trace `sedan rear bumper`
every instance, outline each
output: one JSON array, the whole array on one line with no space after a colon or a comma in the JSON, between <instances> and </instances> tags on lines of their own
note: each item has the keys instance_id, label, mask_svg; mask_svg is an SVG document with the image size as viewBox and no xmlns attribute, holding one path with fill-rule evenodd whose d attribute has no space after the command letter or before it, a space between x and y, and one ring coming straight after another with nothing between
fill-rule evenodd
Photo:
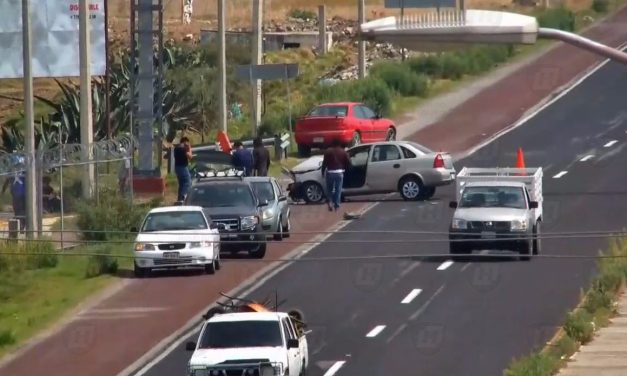
<instances>
[{"instance_id":1,"label":"sedan rear bumper","mask_svg":"<svg viewBox=\"0 0 627 376\"><path fill-rule=\"evenodd\" d=\"M312 147L325 147L330 145L333 140L338 140L347 146L352 140L354 131L351 129L342 129L340 130L316 131L301 131L295 133L295 140L297 144L306 145Z\"/></svg>"}]
</instances>

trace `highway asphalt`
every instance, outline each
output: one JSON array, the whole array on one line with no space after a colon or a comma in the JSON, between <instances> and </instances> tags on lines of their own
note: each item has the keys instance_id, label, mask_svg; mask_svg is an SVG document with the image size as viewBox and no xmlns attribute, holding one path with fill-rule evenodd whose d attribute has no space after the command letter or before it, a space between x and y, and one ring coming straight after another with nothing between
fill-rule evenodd
<instances>
[{"instance_id":1,"label":"highway asphalt","mask_svg":"<svg viewBox=\"0 0 627 376\"><path fill-rule=\"evenodd\" d=\"M379 259L356 261L300 261L283 270L250 296L259 299L278 293L280 300L287 299L283 309L297 308L303 311L313 333L309 336L310 358L309 376L331 376L328 370L338 362L344 362L334 375L445 375L449 376L500 375L513 358L522 356L548 341L563 321L566 312L577 304L580 292L594 276L595 260L591 258L535 258L528 262L505 258L450 263L445 233L452 213L447 204L453 196L453 188L440 189L431 202L411 203L393 199L385 201L305 256L304 260L321 257L408 254L420 255L439 254L443 257L417 260ZM514 166L517 148L522 146L527 167L544 166L544 212L543 233L567 232L582 235L587 231L623 229L627 221L627 68L611 62L524 125L508 133L468 158L455 164L458 170L465 166L479 167ZM608 245L607 239L582 237L543 240L542 255L579 255L593 256ZM184 343L148 371L149 376L184 375L190 353L184 352ZM391 231L438 231L441 235L396 234ZM378 326L384 326L374 337L366 336Z\"/></svg>"}]
</instances>

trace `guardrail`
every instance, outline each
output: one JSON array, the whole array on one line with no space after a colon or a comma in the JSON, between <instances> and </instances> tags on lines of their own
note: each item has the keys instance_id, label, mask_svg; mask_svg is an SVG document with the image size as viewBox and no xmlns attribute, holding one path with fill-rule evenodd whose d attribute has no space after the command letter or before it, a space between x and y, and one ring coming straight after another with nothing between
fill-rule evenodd
<instances>
[{"instance_id":1,"label":"guardrail","mask_svg":"<svg viewBox=\"0 0 627 376\"><path fill-rule=\"evenodd\" d=\"M262 139L263 145L267 147L269 146L274 148L274 159L276 160L287 159L288 149L290 145L290 134L284 132L284 134ZM199 151L212 150L210 151L222 150L218 142L213 144L192 146L193 152ZM168 151L168 162L169 167L168 170L173 173L174 167L173 146ZM253 145L253 140L241 141L245 148L251 148Z\"/></svg>"}]
</instances>

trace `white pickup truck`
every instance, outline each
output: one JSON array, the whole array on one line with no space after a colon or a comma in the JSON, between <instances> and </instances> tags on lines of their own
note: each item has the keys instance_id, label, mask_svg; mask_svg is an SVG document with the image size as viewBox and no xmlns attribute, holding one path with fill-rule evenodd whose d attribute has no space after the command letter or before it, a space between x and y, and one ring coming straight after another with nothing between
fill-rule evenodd
<instances>
[{"instance_id":1,"label":"white pickup truck","mask_svg":"<svg viewBox=\"0 0 627 376\"><path fill-rule=\"evenodd\" d=\"M542 221L542 207L543 201L542 186L543 168L470 168L464 167L457 176L456 201L452 201L449 206L455 210L449 230L450 253L453 255L468 254L475 250L502 250L518 252L523 260L528 260L532 254L540 254L540 225Z\"/></svg>"},{"instance_id":2,"label":"white pickup truck","mask_svg":"<svg viewBox=\"0 0 627 376\"><path fill-rule=\"evenodd\" d=\"M305 375L309 360L306 336L286 312L239 312L218 314L208 319L203 326L199 336L198 343L190 342L186 344L186 350L194 352L188 364L188 376L229 376L233 375L270 376L301 376Z\"/></svg>"}]
</instances>

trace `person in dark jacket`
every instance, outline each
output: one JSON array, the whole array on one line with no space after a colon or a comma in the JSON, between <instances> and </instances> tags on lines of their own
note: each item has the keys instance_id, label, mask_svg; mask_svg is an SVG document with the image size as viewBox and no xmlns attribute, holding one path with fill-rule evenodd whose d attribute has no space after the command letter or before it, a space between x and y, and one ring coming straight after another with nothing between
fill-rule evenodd
<instances>
[{"instance_id":1,"label":"person in dark jacket","mask_svg":"<svg viewBox=\"0 0 627 376\"><path fill-rule=\"evenodd\" d=\"M324 154L322 165L322 172L325 177L326 185L327 204L330 212L334 209L336 212L340 206L343 183L344 172L350 167L350 160L348 154L343 148L340 141L336 139L332 141L331 147L327 148Z\"/></svg>"},{"instance_id":2,"label":"person in dark jacket","mask_svg":"<svg viewBox=\"0 0 627 376\"><path fill-rule=\"evenodd\" d=\"M238 141L234 143L235 150L232 157L232 162L236 169L240 170L244 172L244 176L251 176L254 164L254 160L252 152L249 150L244 148L242 142Z\"/></svg>"},{"instance_id":3,"label":"person in dark jacket","mask_svg":"<svg viewBox=\"0 0 627 376\"><path fill-rule=\"evenodd\" d=\"M267 176L270 164L270 155L268 150L264 147L262 139L260 137L256 137L253 142L254 147L253 152L254 165L254 169L256 173L256 176Z\"/></svg>"},{"instance_id":4,"label":"person in dark jacket","mask_svg":"<svg viewBox=\"0 0 627 376\"><path fill-rule=\"evenodd\" d=\"M179 144L174 149L174 157L175 171L178 182L178 194L177 201L184 201L191 187L191 175L189 169L189 163L192 158L192 152L190 142L187 137L182 137Z\"/></svg>"},{"instance_id":5,"label":"person in dark jacket","mask_svg":"<svg viewBox=\"0 0 627 376\"><path fill-rule=\"evenodd\" d=\"M26 189L25 176L23 172L21 172L16 174L13 178L7 178L2 188L2 193L3 195L9 186L11 187L12 203L15 217L19 222L20 231L24 232L26 221Z\"/></svg>"}]
</instances>

